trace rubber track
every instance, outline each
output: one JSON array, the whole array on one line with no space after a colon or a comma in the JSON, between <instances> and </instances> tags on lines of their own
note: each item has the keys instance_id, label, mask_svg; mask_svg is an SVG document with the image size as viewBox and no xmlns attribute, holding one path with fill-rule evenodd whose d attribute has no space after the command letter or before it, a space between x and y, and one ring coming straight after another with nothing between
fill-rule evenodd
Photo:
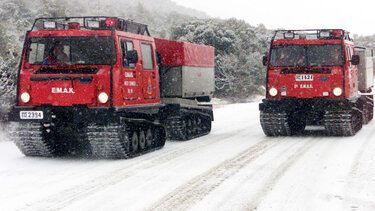
<instances>
[{"instance_id":1,"label":"rubber track","mask_svg":"<svg viewBox=\"0 0 375 211\"><path fill-rule=\"evenodd\" d=\"M194 133L189 136L187 135L185 131L186 127L185 118L183 117L172 117L167 119L166 123L167 133L168 139L175 140L184 141L189 140L209 134L211 130L211 128L195 128L194 127L193 132ZM210 123L207 122L207 124L211 124L211 122L212 121L207 119L207 117L203 116L201 116L203 121L210 121Z\"/></svg>"},{"instance_id":2,"label":"rubber track","mask_svg":"<svg viewBox=\"0 0 375 211\"><path fill-rule=\"evenodd\" d=\"M336 136L353 136L361 127L358 126L358 120L351 111L327 111L324 116L324 125L329 135ZM354 120L351 118L355 118Z\"/></svg>"},{"instance_id":3,"label":"rubber track","mask_svg":"<svg viewBox=\"0 0 375 211\"><path fill-rule=\"evenodd\" d=\"M123 159L135 157L149 152L154 151L163 147L165 143L165 137L158 135L159 140L157 142L153 143L152 147L135 153L130 152L130 139L128 135L129 128L135 128L134 126L126 128L119 124L99 125L92 123L87 126L87 137L91 146L92 154L94 157L106 159Z\"/></svg>"},{"instance_id":4,"label":"rubber track","mask_svg":"<svg viewBox=\"0 0 375 211\"><path fill-rule=\"evenodd\" d=\"M290 136L292 133L291 129L288 123L288 117L287 113L283 112L278 113L276 112L272 112L268 113L261 111L260 114L260 120L262 128L264 132L267 136Z\"/></svg>"},{"instance_id":5,"label":"rubber track","mask_svg":"<svg viewBox=\"0 0 375 211\"><path fill-rule=\"evenodd\" d=\"M90 143L93 156L99 158L116 159L125 158L129 158L130 156L129 152L126 149L129 142L129 138L124 134L124 140L121 140L121 136L120 132L123 128L117 124L105 125L89 124L87 127L87 138Z\"/></svg>"},{"instance_id":6,"label":"rubber track","mask_svg":"<svg viewBox=\"0 0 375 211\"><path fill-rule=\"evenodd\" d=\"M55 150L53 147L52 143L45 138L43 134L43 127L41 123L35 122L30 122L26 123L13 123L10 129L10 136L13 138L16 145L24 155L29 156L51 157L55 156Z\"/></svg>"},{"instance_id":7,"label":"rubber track","mask_svg":"<svg viewBox=\"0 0 375 211\"><path fill-rule=\"evenodd\" d=\"M366 105L368 109L368 122L369 122L373 119L374 105L373 95L371 96L367 96L366 101Z\"/></svg>"},{"instance_id":8,"label":"rubber track","mask_svg":"<svg viewBox=\"0 0 375 211\"><path fill-rule=\"evenodd\" d=\"M183 118L179 117L173 117L175 118L171 118L167 119L166 123L167 133L168 134L167 137L168 139L177 140L186 140L187 138L185 132L185 123Z\"/></svg>"}]
</instances>

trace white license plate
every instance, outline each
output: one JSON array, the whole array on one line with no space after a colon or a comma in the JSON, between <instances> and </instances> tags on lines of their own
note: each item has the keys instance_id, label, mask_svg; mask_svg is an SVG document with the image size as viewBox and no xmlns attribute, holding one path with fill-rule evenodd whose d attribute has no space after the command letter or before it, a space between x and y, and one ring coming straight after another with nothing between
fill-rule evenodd
<instances>
[{"instance_id":1,"label":"white license plate","mask_svg":"<svg viewBox=\"0 0 375 211\"><path fill-rule=\"evenodd\" d=\"M20 119L27 120L43 119L43 111L20 111Z\"/></svg>"},{"instance_id":2,"label":"white license plate","mask_svg":"<svg viewBox=\"0 0 375 211\"><path fill-rule=\"evenodd\" d=\"M313 75L296 75L295 79L297 80L295 81L313 81Z\"/></svg>"}]
</instances>

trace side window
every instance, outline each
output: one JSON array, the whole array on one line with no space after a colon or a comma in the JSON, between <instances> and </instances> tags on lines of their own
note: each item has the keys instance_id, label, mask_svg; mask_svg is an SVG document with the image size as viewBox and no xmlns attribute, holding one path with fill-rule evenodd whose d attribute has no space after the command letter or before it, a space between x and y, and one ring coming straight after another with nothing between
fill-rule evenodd
<instances>
[{"instance_id":1,"label":"side window","mask_svg":"<svg viewBox=\"0 0 375 211\"><path fill-rule=\"evenodd\" d=\"M64 45L63 48L64 48L63 52L69 57L70 53L70 46L68 45Z\"/></svg>"},{"instance_id":2,"label":"side window","mask_svg":"<svg viewBox=\"0 0 375 211\"><path fill-rule=\"evenodd\" d=\"M346 47L347 61L349 61L349 66L351 67L352 66L350 60L351 62L351 52L349 47Z\"/></svg>"},{"instance_id":3,"label":"side window","mask_svg":"<svg viewBox=\"0 0 375 211\"><path fill-rule=\"evenodd\" d=\"M142 54L143 62L143 66L145 70L153 70L154 68L153 59L152 50L152 46L149 44L141 44Z\"/></svg>"},{"instance_id":4,"label":"side window","mask_svg":"<svg viewBox=\"0 0 375 211\"><path fill-rule=\"evenodd\" d=\"M45 44L41 43L31 43L30 48L30 52L28 60L30 64L35 64L42 63L44 58L45 46Z\"/></svg>"},{"instance_id":5,"label":"side window","mask_svg":"<svg viewBox=\"0 0 375 211\"><path fill-rule=\"evenodd\" d=\"M128 60L127 59L127 52L133 50L134 50L133 43L131 41L127 41L123 40L121 41L122 55L123 66L127 68L134 68L135 66L135 64L129 64Z\"/></svg>"}]
</instances>

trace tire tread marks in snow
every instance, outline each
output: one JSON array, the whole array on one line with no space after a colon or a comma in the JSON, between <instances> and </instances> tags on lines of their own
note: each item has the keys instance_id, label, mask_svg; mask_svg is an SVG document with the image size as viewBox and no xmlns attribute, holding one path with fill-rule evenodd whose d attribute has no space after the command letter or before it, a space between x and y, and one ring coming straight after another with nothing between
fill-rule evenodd
<instances>
[{"instance_id":1,"label":"tire tread marks in snow","mask_svg":"<svg viewBox=\"0 0 375 211\"><path fill-rule=\"evenodd\" d=\"M275 142L264 140L257 144L243 151L233 158L225 161L216 167L203 174L198 176L161 199L161 200L149 209L152 210L186 210L194 206L199 201L200 201L215 189L237 173L244 167L248 165L278 145L279 141ZM300 147L289 156L287 160L282 163L271 175L261 189L257 193L254 198L249 201L249 205L254 209L245 209L248 210L253 210L259 205L263 198L273 186L275 186L289 168L303 156L317 142L309 142Z\"/></svg>"},{"instance_id":2,"label":"tire tread marks in snow","mask_svg":"<svg viewBox=\"0 0 375 211\"><path fill-rule=\"evenodd\" d=\"M276 142L271 142L263 140L257 144L247 149L240 153L236 157L227 160L222 163L216 167L203 174L198 176L187 183L181 186L174 191L164 197L157 203L149 209L153 210L185 210L191 208L197 201L201 200L208 194L225 181L229 178L236 174L242 168L247 165L261 156L267 151L276 146Z\"/></svg>"},{"instance_id":3,"label":"tire tread marks in snow","mask_svg":"<svg viewBox=\"0 0 375 211\"><path fill-rule=\"evenodd\" d=\"M249 201L246 206L241 209L242 210L257 210L266 196L270 193L282 178L285 174L295 163L299 161L302 156L314 146L318 142L307 142L307 143L300 147L289 156L288 156L286 160L281 163L272 173L266 180L264 184L263 183L262 188L257 190L254 195Z\"/></svg>"}]
</instances>

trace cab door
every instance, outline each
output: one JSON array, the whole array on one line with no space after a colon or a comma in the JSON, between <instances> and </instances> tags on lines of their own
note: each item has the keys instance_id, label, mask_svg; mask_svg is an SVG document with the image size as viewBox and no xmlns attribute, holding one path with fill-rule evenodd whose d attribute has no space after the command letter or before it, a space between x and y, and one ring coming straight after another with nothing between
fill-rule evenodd
<instances>
[{"instance_id":1,"label":"cab door","mask_svg":"<svg viewBox=\"0 0 375 211\"><path fill-rule=\"evenodd\" d=\"M159 98L159 86L158 67L156 64L154 47L151 42L147 42L143 41L140 43L142 58L142 71L143 85L142 83L143 94L144 100L148 103L154 103L158 102Z\"/></svg>"},{"instance_id":2,"label":"cab door","mask_svg":"<svg viewBox=\"0 0 375 211\"><path fill-rule=\"evenodd\" d=\"M346 46L346 51L348 67L348 79L350 79L346 82L348 85L348 87L346 89L346 97L350 98L353 97L357 96L358 90L358 71L357 66L352 64L351 61L352 57L354 54L354 47L352 46Z\"/></svg>"},{"instance_id":3,"label":"cab door","mask_svg":"<svg viewBox=\"0 0 375 211\"><path fill-rule=\"evenodd\" d=\"M123 105L130 104L134 104L142 99L142 78L140 77L140 73L141 69L140 65L136 64L129 63L128 59L128 52L136 49L133 47L135 46L133 41L128 39L120 38L121 49L122 55L122 68L121 72L122 78L122 83L121 87L122 95L124 101Z\"/></svg>"}]
</instances>

